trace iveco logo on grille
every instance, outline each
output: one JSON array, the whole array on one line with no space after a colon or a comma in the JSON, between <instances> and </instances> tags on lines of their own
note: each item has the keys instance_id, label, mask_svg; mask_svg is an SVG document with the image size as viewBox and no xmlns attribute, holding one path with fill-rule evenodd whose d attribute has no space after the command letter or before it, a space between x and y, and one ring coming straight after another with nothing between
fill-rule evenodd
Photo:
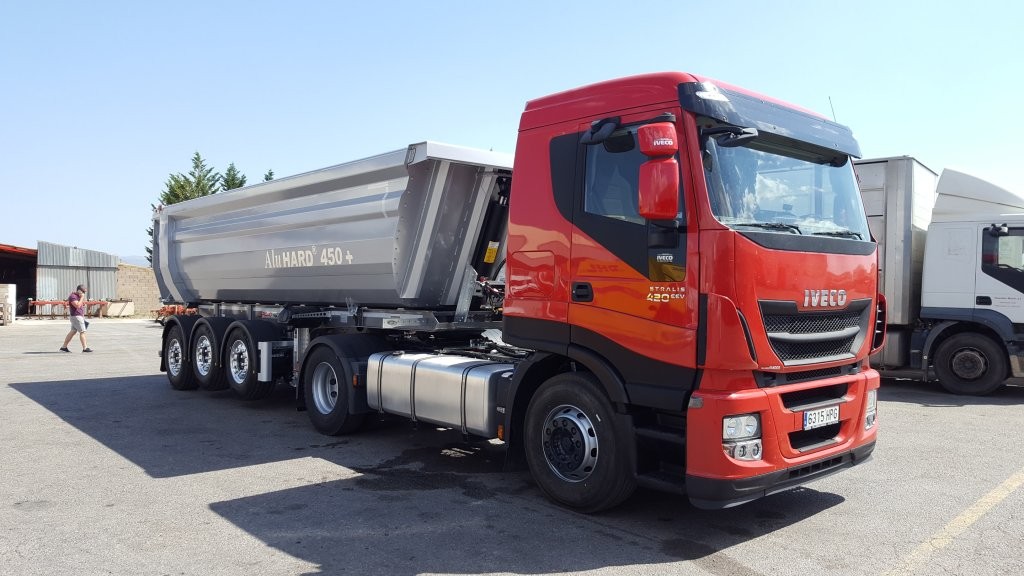
<instances>
[{"instance_id":1,"label":"iveco logo on grille","mask_svg":"<svg viewBox=\"0 0 1024 576\"><path fill-rule=\"evenodd\" d=\"M821 308L837 308L844 307L847 302L847 294L845 290L827 289L804 289L804 307Z\"/></svg>"}]
</instances>

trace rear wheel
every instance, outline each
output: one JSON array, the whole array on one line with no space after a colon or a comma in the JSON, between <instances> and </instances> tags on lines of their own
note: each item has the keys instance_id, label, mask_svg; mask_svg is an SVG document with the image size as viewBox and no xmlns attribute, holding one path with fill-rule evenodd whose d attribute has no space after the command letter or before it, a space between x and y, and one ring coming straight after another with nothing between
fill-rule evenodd
<instances>
[{"instance_id":1,"label":"rear wheel","mask_svg":"<svg viewBox=\"0 0 1024 576\"><path fill-rule=\"evenodd\" d=\"M170 328L163 347L164 361L169 381L173 388L179 390L188 390L195 389L197 385L192 369L185 354L186 346L184 342L183 333L180 325L175 325Z\"/></svg>"},{"instance_id":2,"label":"rear wheel","mask_svg":"<svg viewBox=\"0 0 1024 576\"><path fill-rule=\"evenodd\" d=\"M207 325L203 324L198 327L192 349L193 367L196 379L200 387L206 390L222 390L228 387L224 372L217 364L217 351L216 342L212 329Z\"/></svg>"},{"instance_id":3,"label":"rear wheel","mask_svg":"<svg viewBox=\"0 0 1024 576\"><path fill-rule=\"evenodd\" d=\"M258 368L257 353L254 342L249 332L243 328L235 328L228 335L224 352L223 369L229 386L242 398L248 400L256 400L264 398L272 392L274 387L274 382L262 382L258 380Z\"/></svg>"},{"instance_id":4,"label":"rear wheel","mask_svg":"<svg viewBox=\"0 0 1024 576\"><path fill-rule=\"evenodd\" d=\"M524 437L526 458L533 477L543 492L554 501L583 512L595 512L615 506L631 495L636 486L632 453L632 438L621 425L595 377L589 374L576 372L555 376L542 385L530 402L525 419Z\"/></svg>"},{"instance_id":5,"label":"rear wheel","mask_svg":"<svg viewBox=\"0 0 1024 576\"><path fill-rule=\"evenodd\" d=\"M986 395L1000 387L1007 376L1008 362L1001 346L988 337L977 333L966 332L954 335L940 344L936 352L934 367L941 386L951 393L965 395Z\"/></svg>"}]
</instances>

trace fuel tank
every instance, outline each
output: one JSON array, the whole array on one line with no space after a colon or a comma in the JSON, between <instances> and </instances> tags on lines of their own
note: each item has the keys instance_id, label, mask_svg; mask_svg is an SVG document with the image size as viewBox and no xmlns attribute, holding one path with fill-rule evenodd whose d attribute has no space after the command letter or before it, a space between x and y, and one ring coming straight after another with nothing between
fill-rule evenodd
<instances>
[{"instance_id":1,"label":"fuel tank","mask_svg":"<svg viewBox=\"0 0 1024 576\"><path fill-rule=\"evenodd\" d=\"M488 438L496 437L503 417L496 409L500 389L508 386L514 371L514 364L454 355L443 355L423 353L386 352L371 355L367 363L367 400L370 408L412 419L460 429L465 433L470 433Z\"/></svg>"},{"instance_id":2,"label":"fuel tank","mask_svg":"<svg viewBox=\"0 0 1024 576\"><path fill-rule=\"evenodd\" d=\"M440 308L454 306L468 266L477 274L491 276L504 258L507 196L513 159L509 155L424 141L396 151L158 208L154 213L153 265L163 298L179 303L230 302L273 304L310 304Z\"/></svg>"}]
</instances>

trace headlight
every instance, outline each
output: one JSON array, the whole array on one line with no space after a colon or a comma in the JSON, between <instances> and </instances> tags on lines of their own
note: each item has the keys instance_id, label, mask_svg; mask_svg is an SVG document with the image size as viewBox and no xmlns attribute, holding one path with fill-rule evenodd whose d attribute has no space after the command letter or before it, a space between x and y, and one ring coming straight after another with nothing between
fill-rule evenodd
<instances>
[{"instance_id":1,"label":"headlight","mask_svg":"<svg viewBox=\"0 0 1024 576\"><path fill-rule=\"evenodd\" d=\"M865 429L870 429L875 425L877 413L877 390L871 390L867 392L866 404L865 425Z\"/></svg>"},{"instance_id":2,"label":"headlight","mask_svg":"<svg viewBox=\"0 0 1024 576\"><path fill-rule=\"evenodd\" d=\"M748 461L761 460L763 448L762 449L760 415L756 413L724 417L723 422L722 445L725 453L734 459Z\"/></svg>"},{"instance_id":3,"label":"headlight","mask_svg":"<svg viewBox=\"0 0 1024 576\"><path fill-rule=\"evenodd\" d=\"M759 438L761 435L760 419L759 414L747 414L745 415L728 416L723 419L723 441L732 440L740 440L750 438Z\"/></svg>"}]
</instances>

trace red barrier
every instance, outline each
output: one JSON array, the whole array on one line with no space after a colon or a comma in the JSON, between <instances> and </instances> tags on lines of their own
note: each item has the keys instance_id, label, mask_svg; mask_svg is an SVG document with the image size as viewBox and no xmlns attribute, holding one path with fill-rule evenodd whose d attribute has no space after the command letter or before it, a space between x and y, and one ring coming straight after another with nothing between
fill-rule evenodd
<instances>
[{"instance_id":1,"label":"red barrier","mask_svg":"<svg viewBox=\"0 0 1024 576\"><path fill-rule=\"evenodd\" d=\"M30 304L34 307L36 316L48 315L42 308L49 307L48 314L52 319L59 315L66 318L68 314L68 304L66 300L33 300ZM108 303L105 301L85 301L85 310L86 316L100 316Z\"/></svg>"}]
</instances>

